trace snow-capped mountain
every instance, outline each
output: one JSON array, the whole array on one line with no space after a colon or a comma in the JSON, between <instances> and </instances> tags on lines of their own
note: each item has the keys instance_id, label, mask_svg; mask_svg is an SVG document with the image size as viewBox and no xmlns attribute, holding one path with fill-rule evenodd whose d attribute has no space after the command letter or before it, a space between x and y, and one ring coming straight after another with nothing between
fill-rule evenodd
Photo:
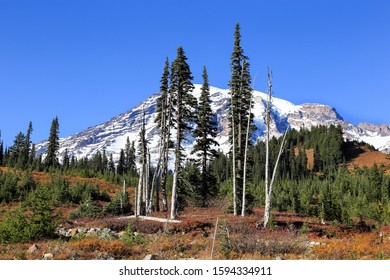
<instances>
[{"instance_id":1,"label":"snow-capped mountain","mask_svg":"<svg viewBox=\"0 0 390 280\"><path fill-rule=\"evenodd\" d=\"M61 158L67 148L70 155L74 155L78 158L90 157L98 151L106 150L107 156L112 152L114 160L118 160L120 151L125 145L127 137L132 141L138 142L139 133L142 123L143 112L145 111L146 133L149 143L152 161L157 160L159 147L159 132L154 121L158 94L154 94L134 108L103 123L67 137L60 139L60 147L59 154ZM377 125L365 123L356 126L346 121L330 106L319 104L309 104L295 105L288 101L273 97L273 105L271 109L272 120L271 131L272 135L278 136L282 135L288 126L297 129L304 127L309 129L314 126L323 125L340 124L343 129L345 139L363 141L369 143L379 150L385 152L390 152L390 125ZM218 133L216 141L220 144L220 149L226 153L229 149L228 136L229 132L228 123L228 116L229 90L210 87L212 110L216 113L218 126ZM252 141L258 141L264 137L265 127L266 94L255 90L253 111L255 125L257 129L253 135ZM37 153L43 154L46 150L47 142L36 143ZM185 145L185 150L189 153L192 147L193 139L189 139ZM193 93L195 97L199 98L201 85L196 85Z\"/></svg>"}]
</instances>

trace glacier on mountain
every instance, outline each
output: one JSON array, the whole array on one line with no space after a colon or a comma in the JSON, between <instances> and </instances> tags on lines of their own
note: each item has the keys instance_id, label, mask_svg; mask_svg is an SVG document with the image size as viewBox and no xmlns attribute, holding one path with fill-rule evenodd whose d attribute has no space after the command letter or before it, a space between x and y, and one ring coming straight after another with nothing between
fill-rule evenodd
<instances>
[{"instance_id":1,"label":"glacier on mountain","mask_svg":"<svg viewBox=\"0 0 390 280\"><path fill-rule=\"evenodd\" d=\"M79 159L83 157L90 157L98 151L106 150L107 155L112 154L115 162L119 159L120 150L124 149L127 137L132 141L138 142L139 132L142 125L143 112L145 112L146 132L150 150L152 162L157 162L159 147L159 132L154 121L158 94L154 94L132 109L113 118L103 123L67 137L60 139L59 157L62 158L67 148L69 156L73 155ZM296 105L288 101L278 98L274 98L271 110L271 135L278 137L284 133L288 126L295 129L305 128L310 129L315 126L322 125L341 125L346 140L354 140L367 142L382 152L390 152L390 129L389 125L360 124L356 126L343 119L333 107L321 104L306 104ZM229 90L210 87L211 108L216 115L218 126L216 141L220 144L219 149L226 153L230 150L228 139L229 132L228 119ZM264 137L265 125L266 94L258 91L254 91L254 101L253 105L254 123L257 129L253 134L252 141L261 141ZM36 144L37 154L45 154L48 141L43 141ZM193 144L193 139L184 143L185 152L189 155ZM196 98L200 98L201 85L196 84L193 94Z\"/></svg>"}]
</instances>

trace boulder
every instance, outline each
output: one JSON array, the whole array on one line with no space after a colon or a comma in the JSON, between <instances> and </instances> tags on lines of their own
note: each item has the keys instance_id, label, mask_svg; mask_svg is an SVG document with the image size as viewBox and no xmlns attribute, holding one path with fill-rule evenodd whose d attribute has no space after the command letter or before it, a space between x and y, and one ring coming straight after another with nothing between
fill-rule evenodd
<instances>
[{"instance_id":1,"label":"boulder","mask_svg":"<svg viewBox=\"0 0 390 280\"><path fill-rule=\"evenodd\" d=\"M52 260L54 258L52 253L45 253L42 255L42 259L45 260Z\"/></svg>"},{"instance_id":2,"label":"boulder","mask_svg":"<svg viewBox=\"0 0 390 280\"><path fill-rule=\"evenodd\" d=\"M36 244L32 244L34 245L30 246L28 250L26 251L31 254L35 254L39 249L38 245Z\"/></svg>"},{"instance_id":3,"label":"boulder","mask_svg":"<svg viewBox=\"0 0 390 280\"><path fill-rule=\"evenodd\" d=\"M143 260L158 260L158 256L153 254L149 254L145 256Z\"/></svg>"}]
</instances>

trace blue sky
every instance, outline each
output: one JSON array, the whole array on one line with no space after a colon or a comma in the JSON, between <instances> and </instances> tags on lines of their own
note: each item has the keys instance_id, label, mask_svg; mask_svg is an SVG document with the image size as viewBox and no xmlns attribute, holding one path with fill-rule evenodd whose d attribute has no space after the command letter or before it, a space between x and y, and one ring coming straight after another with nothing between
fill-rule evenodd
<instances>
[{"instance_id":1,"label":"blue sky","mask_svg":"<svg viewBox=\"0 0 390 280\"><path fill-rule=\"evenodd\" d=\"M350 1L316 0L199 1L167 0L163 1L79 0L0 0L0 128L4 142L10 146L19 131L26 132L29 120L34 124L33 141L47 139L52 118L58 116L60 124L60 137L67 136L103 122L131 108L159 89L159 83L166 55L173 61L178 46L182 45L188 57L195 83L200 83L203 64L207 66L211 85L227 89L230 74L229 61L233 46L233 35L236 22L241 24L242 46L250 59L252 76L257 73L256 90L266 91L266 70L268 65L273 70L275 95L297 104L308 102L324 103L335 107L344 118L356 124L365 121L375 123L390 123L390 1L361 0Z\"/></svg>"}]
</instances>

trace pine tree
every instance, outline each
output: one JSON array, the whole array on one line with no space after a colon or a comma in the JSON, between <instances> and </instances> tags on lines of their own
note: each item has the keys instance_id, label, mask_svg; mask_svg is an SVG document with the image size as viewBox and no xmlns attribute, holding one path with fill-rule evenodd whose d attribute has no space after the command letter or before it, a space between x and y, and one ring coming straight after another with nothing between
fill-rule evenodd
<instances>
[{"instance_id":1,"label":"pine tree","mask_svg":"<svg viewBox=\"0 0 390 280\"><path fill-rule=\"evenodd\" d=\"M31 166L33 165L36 154L36 149L35 144L32 144L32 145L28 161L28 165Z\"/></svg>"},{"instance_id":2,"label":"pine tree","mask_svg":"<svg viewBox=\"0 0 390 280\"><path fill-rule=\"evenodd\" d=\"M14 167L16 167L19 161L19 158L21 158L25 144L25 135L21 132L19 132L15 138L14 141L13 146L10 147L8 153L9 153L8 160L8 165Z\"/></svg>"},{"instance_id":3,"label":"pine tree","mask_svg":"<svg viewBox=\"0 0 390 280\"><path fill-rule=\"evenodd\" d=\"M124 174L125 166L125 154L123 149L121 149L120 152L119 161L118 161L116 173L119 175L123 175Z\"/></svg>"},{"instance_id":4,"label":"pine tree","mask_svg":"<svg viewBox=\"0 0 390 280\"><path fill-rule=\"evenodd\" d=\"M3 164L4 152L4 148L3 141L1 139L1 129L0 132L0 166L4 165Z\"/></svg>"},{"instance_id":5,"label":"pine tree","mask_svg":"<svg viewBox=\"0 0 390 280\"><path fill-rule=\"evenodd\" d=\"M102 168L103 172L101 173L106 174L108 170L108 159L107 157L105 148L103 149L102 162Z\"/></svg>"},{"instance_id":6,"label":"pine tree","mask_svg":"<svg viewBox=\"0 0 390 280\"><path fill-rule=\"evenodd\" d=\"M128 136L126 140L125 153L125 172L132 175L136 174L136 170L135 155L136 154L134 141L132 142L131 143Z\"/></svg>"},{"instance_id":7,"label":"pine tree","mask_svg":"<svg viewBox=\"0 0 390 280\"><path fill-rule=\"evenodd\" d=\"M240 26L237 22L235 29L234 40L234 49L231 58L231 76L229 84L231 98L229 106L229 125L231 129L230 136L230 140L232 147L232 152L234 157L233 164L233 183L234 192L233 204L233 208L234 215L237 215L237 193L241 192L243 188L243 166L247 124L248 122L248 118L250 118L250 123L249 140L251 137L252 131L254 130L253 121L253 115L249 114L249 110L252 90L249 69L248 57L244 55L244 52L241 46Z\"/></svg>"},{"instance_id":8,"label":"pine tree","mask_svg":"<svg viewBox=\"0 0 390 280\"><path fill-rule=\"evenodd\" d=\"M178 205L178 197L180 190L179 180L181 172L182 166L181 166L184 156L182 152L182 143L185 138L186 134L191 132L191 128L190 123L194 121L193 109L196 105L196 100L191 93L194 87L191 81L193 80L192 74L189 66L187 62L187 58L183 49L181 46L178 47L176 59L173 61L171 69L171 86L170 88L173 99L173 103L175 107L174 122L176 130L175 157L171 205L171 219L175 219L177 215Z\"/></svg>"},{"instance_id":9,"label":"pine tree","mask_svg":"<svg viewBox=\"0 0 390 280\"><path fill-rule=\"evenodd\" d=\"M64 154L63 163L63 168L64 170L68 170L70 166L70 160L69 156L68 149L66 149Z\"/></svg>"},{"instance_id":10,"label":"pine tree","mask_svg":"<svg viewBox=\"0 0 390 280\"><path fill-rule=\"evenodd\" d=\"M213 147L220 145L214 140L217 134L217 124L215 120L216 117L213 113L211 108L210 91L207 70L204 65L202 77L203 77L203 84L201 88L201 92L198 109L198 116L196 122L196 128L193 134L196 140L192 153L196 153L198 155L197 166L200 167L201 173L201 178L199 194L204 208L207 204L208 198L216 192L215 188L215 180L210 171L209 164L216 156L217 152Z\"/></svg>"},{"instance_id":11,"label":"pine tree","mask_svg":"<svg viewBox=\"0 0 390 280\"><path fill-rule=\"evenodd\" d=\"M46 154L45 163L48 168L51 167L56 167L58 164L57 152L58 152L60 146L59 143L59 126L58 117L56 117L52 122L50 130L50 133L48 141L49 141Z\"/></svg>"},{"instance_id":12,"label":"pine tree","mask_svg":"<svg viewBox=\"0 0 390 280\"><path fill-rule=\"evenodd\" d=\"M160 96L157 101L156 117L155 122L160 131L160 154L158 163L153 176L152 185L153 187L159 180L159 185L156 189L156 210L159 211L159 190L161 190L163 211L165 212L168 211L166 186L168 165L168 161L169 149L171 148L170 133L170 129L172 124L171 120L172 112L172 99L169 92L169 78L170 74L169 67L169 61L167 57L165 63L165 64L162 76L160 82L161 82L160 89Z\"/></svg>"},{"instance_id":13,"label":"pine tree","mask_svg":"<svg viewBox=\"0 0 390 280\"><path fill-rule=\"evenodd\" d=\"M115 175L115 164L113 159L113 155L111 153L110 156L108 164L108 171L111 175Z\"/></svg>"},{"instance_id":14,"label":"pine tree","mask_svg":"<svg viewBox=\"0 0 390 280\"><path fill-rule=\"evenodd\" d=\"M19 155L18 162L18 167L23 169L27 166L30 154L31 139L31 135L33 130L32 126L32 122L30 120L29 124L25 138L24 144L22 149Z\"/></svg>"}]
</instances>

